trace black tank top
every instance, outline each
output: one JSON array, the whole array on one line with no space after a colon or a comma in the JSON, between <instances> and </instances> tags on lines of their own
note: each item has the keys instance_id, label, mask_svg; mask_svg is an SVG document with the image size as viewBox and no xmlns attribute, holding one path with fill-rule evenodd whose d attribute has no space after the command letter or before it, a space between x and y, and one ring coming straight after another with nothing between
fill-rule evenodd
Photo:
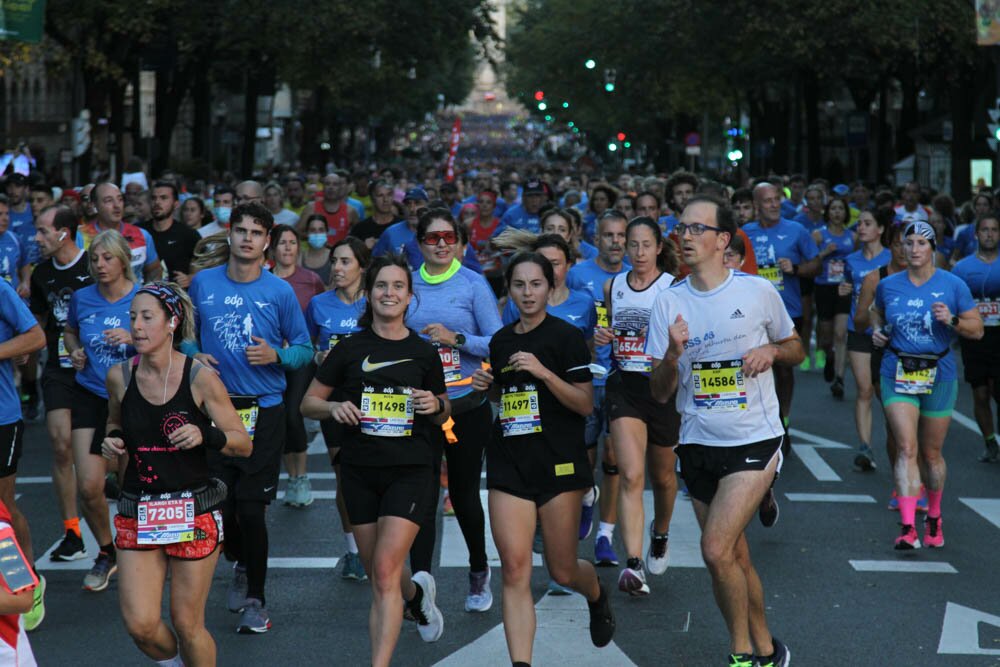
<instances>
[{"instance_id":1,"label":"black tank top","mask_svg":"<svg viewBox=\"0 0 1000 667\"><path fill-rule=\"evenodd\" d=\"M207 483L209 479L206 447L200 446L182 451L169 443L168 435L185 424L192 423L206 430L212 422L197 406L191 392L191 375L192 359L187 357L180 385L175 394L163 405L153 405L142 396L134 377L134 365L126 371L127 388L122 401L122 428L129 459L122 490L132 493L163 493L195 488Z\"/></svg>"}]
</instances>

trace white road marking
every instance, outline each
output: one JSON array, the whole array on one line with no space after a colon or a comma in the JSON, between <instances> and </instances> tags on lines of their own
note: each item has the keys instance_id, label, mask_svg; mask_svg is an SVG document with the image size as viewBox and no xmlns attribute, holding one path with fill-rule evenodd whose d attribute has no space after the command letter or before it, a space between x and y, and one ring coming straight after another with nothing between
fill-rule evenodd
<instances>
[{"instance_id":1,"label":"white road marking","mask_svg":"<svg viewBox=\"0 0 1000 667\"><path fill-rule=\"evenodd\" d=\"M312 490L312 496L314 500L336 500L336 490ZM277 500L283 500L285 496L285 491L284 490L277 492Z\"/></svg>"},{"instance_id":2,"label":"white road marking","mask_svg":"<svg viewBox=\"0 0 1000 667\"><path fill-rule=\"evenodd\" d=\"M960 497L959 500L964 504L998 528L1000 528L1000 498L968 498Z\"/></svg>"},{"instance_id":3,"label":"white road marking","mask_svg":"<svg viewBox=\"0 0 1000 667\"><path fill-rule=\"evenodd\" d=\"M1000 655L1000 649L989 649L980 647L979 624L984 623L1000 628L1000 616L987 613L951 602L947 602L938 649L938 654L993 655Z\"/></svg>"},{"instance_id":4,"label":"white road marking","mask_svg":"<svg viewBox=\"0 0 1000 667\"><path fill-rule=\"evenodd\" d=\"M786 493L784 494L790 501L797 502L823 502L846 503L874 503L878 502L872 496L864 494L834 494L812 493Z\"/></svg>"},{"instance_id":5,"label":"white road marking","mask_svg":"<svg viewBox=\"0 0 1000 667\"><path fill-rule=\"evenodd\" d=\"M921 573L942 574L958 574L957 570L947 562L931 561L887 560L850 560L849 562L856 571L863 572Z\"/></svg>"},{"instance_id":6,"label":"white road marking","mask_svg":"<svg viewBox=\"0 0 1000 667\"><path fill-rule=\"evenodd\" d=\"M635 665L614 642L601 649L596 649L591 642L588 629L588 614L586 600L579 594L565 596L543 596L536 606L536 618L537 628L533 648L532 663L540 665L572 665L576 667L630 667ZM435 665L435 667L464 667L471 664L480 667L506 667L510 666L503 624L496 626L474 641L466 645ZM496 599L495 604L499 607L500 600ZM499 589L494 593L499 597Z\"/></svg>"},{"instance_id":7,"label":"white road marking","mask_svg":"<svg viewBox=\"0 0 1000 667\"><path fill-rule=\"evenodd\" d=\"M456 517L452 516L442 517L440 555L439 566L469 568L469 553ZM500 567L498 550L493 539L487 499L488 490L480 490L480 497L485 517L485 527L486 549L488 564L492 567ZM542 555L532 553L532 561L534 568L542 565Z\"/></svg>"},{"instance_id":8,"label":"white road marking","mask_svg":"<svg viewBox=\"0 0 1000 667\"><path fill-rule=\"evenodd\" d=\"M824 445L791 444L791 447L793 451L800 459L809 471L817 480L822 482L831 481L839 482L843 480L822 458L816 450Z\"/></svg>"},{"instance_id":9,"label":"white road marking","mask_svg":"<svg viewBox=\"0 0 1000 667\"><path fill-rule=\"evenodd\" d=\"M268 557L268 568L281 569L335 569L340 559L336 557Z\"/></svg>"},{"instance_id":10,"label":"white road marking","mask_svg":"<svg viewBox=\"0 0 1000 667\"><path fill-rule=\"evenodd\" d=\"M981 435L980 429L974 420L955 410L952 410L952 420L962 426L978 435Z\"/></svg>"},{"instance_id":11,"label":"white road marking","mask_svg":"<svg viewBox=\"0 0 1000 667\"><path fill-rule=\"evenodd\" d=\"M853 449L850 445L840 442L832 440L795 429L789 429L789 433L793 436L798 438L807 440L817 445L825 448L846 449Z\"/></svg>"}]
</instances>

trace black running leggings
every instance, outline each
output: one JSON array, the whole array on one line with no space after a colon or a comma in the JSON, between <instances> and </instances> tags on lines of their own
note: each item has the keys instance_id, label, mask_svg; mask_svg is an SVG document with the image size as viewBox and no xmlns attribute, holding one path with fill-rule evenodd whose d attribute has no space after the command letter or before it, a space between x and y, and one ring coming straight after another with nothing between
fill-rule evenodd
<instances>
[{"instance_id":1,"label":"black running leggings","mask_svg":"<svg viewBox=\"0 0 1000 667\"><path fill-rule=\"evenodd\" d=\"M459 442L445 446L445 455L448 465L448 489L453 507L470 555L469 559L470 571L481 572L487 570L487 560L485 542L485 519L480 496L482 467L486 442L492 435L492 408L487 401L478 407L453 417L455 423L452 429Z\"/></svg>"},{"instance_id":2,"label":"black running leggings","mask_svg":"<svg viewBox=\"0 0 1000 667\"><path fill-rule=\"evenodd\" d=\"M247 598L258 598L263 606L266 602L264 592L267 570L268 548L268 537L265 519L266 506L264 501L252 500L234 500L231 495L224 506L223 519L225 536L224 553L227 559L243 565L246 569L248 583Z\"/></svg>"}]
</instances>

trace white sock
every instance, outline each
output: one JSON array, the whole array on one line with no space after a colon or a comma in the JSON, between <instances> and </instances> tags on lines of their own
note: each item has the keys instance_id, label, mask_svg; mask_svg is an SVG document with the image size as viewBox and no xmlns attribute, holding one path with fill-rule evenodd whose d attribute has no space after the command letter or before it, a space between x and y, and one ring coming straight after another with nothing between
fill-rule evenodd
<instances>
[{"instance_id":1,"label":"white sock","mask_svg":"<svg viewBox=\"0 0 1000 667\"><path fill-rule=\"evenodd\" d=\"M599 523L599 527L597 537L606 537L610 541L612 540L615 524L601 521Z\"/></svg>"},{"instance_id":2,"label":"white sock","mask_svg":"<svg viewBox=\"0 0 1000 667\"><path fill-rule=\"evenodd\" d=\"M345 533L345 538L347 542L348 551L353 554L358 554L358 548L354 536L352 532L347 532L349 533Z\"/></svg>"},{"instance_id":3,"label":"white sock","mask_svg":"<svg viewBox=\"0 0 1000 667\"><path fill-rule=\"evenodd\" d=\"M582 504L587 507L592 507L596 499L595 487L591 487L583 497Z\"/></svg>"},{"instance_id":4,"label":"white sock","mask_svg":"<svg viewBox=\"0 0 1000 667\"><path fill-rule=\"evenodd\" d=\"M184 667L184 664L179 654L172 658L167 660L157 661L156 664L162 667Z\"/></svg>"}]
</instances>

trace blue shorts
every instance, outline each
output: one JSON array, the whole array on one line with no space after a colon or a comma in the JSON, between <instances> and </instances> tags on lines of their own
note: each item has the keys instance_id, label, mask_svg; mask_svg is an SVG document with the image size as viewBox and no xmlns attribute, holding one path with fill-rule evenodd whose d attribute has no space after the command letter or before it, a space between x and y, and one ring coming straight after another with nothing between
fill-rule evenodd
<instances>
[{"instance_id":1,"label":"blue shorts","mask_svg":"<svg viewBox=\"0 0 1000 667\"><path fill-rule=\"evenodd\" d=\"M930 417L951 417L957 397L958 380L939 380L934 383L931 393L927 394L904 394L895 392L895 379L884 376L880 376L881 397L884 407L899 402L908 403L918 407L921 416Z\"/></svg>"},{"instance_id":2,"label":"blue shorts","mask_svg":"<svg viewBox=\"0 0 1000 667\"><path fill-rule=\"evenodd\" d=\"M605 406L605 385L596 386L596 384L593 388L594 409L592 413L586 417L585 430L585 446L589 449L596 447L602 434L607 433L607 416Z\"/></svg>"}]
</instances>

